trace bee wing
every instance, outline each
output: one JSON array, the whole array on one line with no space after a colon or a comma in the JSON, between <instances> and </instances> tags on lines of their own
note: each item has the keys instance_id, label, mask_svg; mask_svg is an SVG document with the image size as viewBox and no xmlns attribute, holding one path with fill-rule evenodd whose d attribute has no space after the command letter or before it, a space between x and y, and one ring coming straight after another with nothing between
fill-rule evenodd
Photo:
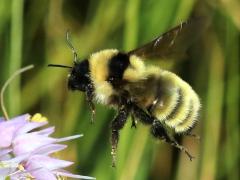
<instances>
[{"instance_id":1,"label":"bee wing","mask_svg":"<svg viewBox=\"0 0 240 180\"><path fill-rule=\"evenodd\" d=\"M144 45L139 48L133 50L128 53L130 55L135 55L141 57L145 59L150 59L179 58L185 55L185 52L198 36L200 35L204 28L204 20L201 18L196 18L198 19L194 19L184 22L158 37L152 41Z\"/></svg>"}]
</instances>

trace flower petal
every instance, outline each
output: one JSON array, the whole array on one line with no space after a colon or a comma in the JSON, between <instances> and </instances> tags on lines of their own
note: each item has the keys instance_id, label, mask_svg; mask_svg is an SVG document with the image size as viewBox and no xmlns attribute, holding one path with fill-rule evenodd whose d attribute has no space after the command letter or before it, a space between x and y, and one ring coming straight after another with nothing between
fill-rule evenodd
<instances>
[{"instance_id":1,"label":"flower petal","mask_svg":"<svg viewBox=\"0 0 240 180\"><path fill-rule=\"evenodd\" d=\"M57 139L56 143L57 142L62 142L71 140L76 139L83 136L82 134L77 134L79 135L75 135L62 138Z\"/></svg>"},{"instance_id":2,"label":"flower petal","mask_svg":"<svg viewBox=\"0 0 240 180\"><path fill-rule=\"evenodd\" d=\"M46 128L42 130L34 132L33 133L40 135L47 136L51 135L55 130L55 127L51 126L53 127Z\"/></svg>"},{"instance_id":3,"label":"flower petal","mask_svg":"<svg viewBox=\"0 0 240 180\"><path fill-rule=\"evenodd\" d=\"M13 173L15 174L11 175L11 180L17 180L30 179L31 176L33 179L40 180L57 180L56 176L50 171L45 168L39 168L37 169L36 169L28 171L23 171L25 172L20 171L17 173Z\"/></svg>"},{"instance_id":4,"label":"flower petal","mask_svg":"<svg viewBox=\"0 0 240 180\"><path fill-rule=\"evenodd\" d=\"M18 157L11 158L7 160L1 161L2 163L13 164L18 164L26 159L28 159L30 155L31 154L23 154L25 155L16 156Z\"/></svg>"},{"instance_id":5,"label":"flower petal","mask_svg":"<svg viewBox=\"0 0 240 180\"><path fill-rule=\"evenodd\" d=\"M12 149L10 148L3 148L5 149L0 149L0 160L4 160L1 158L6 155L12 151Z\"/></svg>"},{"instance_id":6,"label":"flower petal","mask_svg":"<svg viewBox=\"0 0 240 180\"><path fill-rule=\"evenodd\" d=\"M21 134L26 133L32 130L43 126L49 123L46 121L44 122L29 122L22 127L17 131L17 135Z\"/></svg>"},{"instance_id":7,"label":"flower petal","mask_svg":"<svg viewBox=\"0 0 240 180\"><path fill-rule=\"evenodd\" d=\"M0 123L5 121L5 118L1 117L0 118Z\"/></svg>"},{"instance_id":8,"label":"flower petal","mask_svg":"<svg viewBox=\"0 0 240 180\"><path fill-rule=\"evenodd\" d=\"M68 145L56 144L48 144L50 145L46 145L41 147L33 152L32 154L35 154L48 155L52 153L60 151L66 148L67 146Z\"/></svg>"},{"instance_id":9,"label":"flower petal","mask_svg":"<svg viewBox=\"0 0 240 180\"><path fill-rule=\"evenodd\" d=\"M27 122L27 120L30 116L27 114L25 114L12 119L8 121L1 122L0 125L0 137L2 137L0 143L0 148L2 148L7 147L11 145L11 142L16 132L20 127L24 126Z\"/></svg>"},{"instance_id":10,"label":"flower petal","mask_svg":"<svg viewBox=\"0 0 240 180\"><path fill-rule=\"evenodd\" d=\"M15 171L16 171L16 170L18 166L18 164L9 162L5 162L1 161L0 164L0 178L3 176L7 176Z\"/></svg>"},{"instance_id":11,"label":"flower petal","mask_svg":"<svg viewBox=\"0 0 240 180\"><path fill-rule=\"evenodd\" d=\"M29 158L26 164L25 168L28 170L39 168L46 168L50 170L54 170L64 168L69 166L73 164L73 162L62 160L61 160L44 155L34 155Z\"/></svg>"},{"instance_id":12,"label":"flower petal","mask_svg":"<svg viewBox=\"0 0 240 180\"><path fill-rule=\"evenodd\" d=\"M28 134L23 134L16 137L13 142L13 153L16 155L18 155L31 152L41 147L42 146L56 142L56 139L44 136L39 135L32 133L26 133Z\"/></svg>"},{"instance_id":13,"label":"flower petal","mask_svg":"<svg viewBox=\"0 0 240 180\"><path fill-rule=\"evenodd\" d=\"M37 180L57 180L56 176L49 170L45 168L40 168L42 169L35 170L31 172L31 175Z\"/></svg>"},{"instance_id":14,"label":"flower petal","mask_svg":"<svg viewBox=\"0 0 240 180\"><path fill-rule=\"evenodd\" d=\"M56 175L61 176L73 178L78 179L88 179L92 180L93 179L97 179L93 177L79 175L73 174L67 171L63 170L56 170L58 171L53 171Z\"/></svg>"}]
</instances>

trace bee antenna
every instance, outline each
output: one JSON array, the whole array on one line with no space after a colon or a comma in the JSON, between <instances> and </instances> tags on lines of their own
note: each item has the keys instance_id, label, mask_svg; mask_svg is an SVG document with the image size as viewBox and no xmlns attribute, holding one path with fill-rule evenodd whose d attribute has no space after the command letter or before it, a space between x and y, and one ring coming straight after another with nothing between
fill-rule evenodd
<instances>
[{"instance_id":1,"label":"bee antenna","mask_svg":"<svg viewBox=\"0 0 240 180\"><path fill-rule=\"evenodd\" d=\"M74 57L74 62L77 62L78 57L77 53L70 40L70 32L71 31L67 30L66 35L66 40L68 45L71 49L73 53Z\"/></svg>"},{"instance_id":2,"label":"bee antenna","mask_svg":"<svg viewBox=\"0 0 240 180\"><path fill-rule=\"evenodd\" d=\"M55 67L68 68L73 68L70 66L68 66L56 64L48 64L48 67Z\"/></svg>"}]
</instances>

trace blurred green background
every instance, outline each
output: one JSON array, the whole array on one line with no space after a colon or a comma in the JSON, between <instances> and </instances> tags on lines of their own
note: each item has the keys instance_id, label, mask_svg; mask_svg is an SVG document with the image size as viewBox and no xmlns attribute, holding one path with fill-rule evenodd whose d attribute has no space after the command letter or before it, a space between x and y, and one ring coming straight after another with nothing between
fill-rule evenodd
<instances>
[{"instance_id":1,"label":"blurred green background","mask_svg":"<svg viewBox=\"0 0 240 180\"><path fill-rule=\"evenodd\" d=\"M25 73L11 83L5 95L5 101L10 117L20 114L40 112L49 118L50 124L56 126L56 137L83 133L84 137L69 143L69 148L56 155L64 159L74 161L75 165L70 169L72 172L95 177L100 180L156 180L163 179L193 180L198 179L205 180L220 179L239 180L239 174L239 87L240 17L240 2L232 0L225 1L219 0L204 1L200 0L98 0L0 0L0 82L1 86L12 73L21 67L31 64L35 65L34 69ZM137 129L132 129L130 120L121 132L116 169L111 167L110 142L110 122L114 116L114 111L101 105L97 105L96 124L90 125L90 112L82 93L76 92L69 92L66 87L68 70L55 68L47 68L48 63L72 65L73 55L66 43L65 34L68 28L71 32L72 42L77 50L80 58L86 58L90 53L107 48L117 48L124 51L130 50L152 39L167 30L192 16L207 16L211 19L209 28L202 36L190 49L188 58L175 64L173 70L192 85L201 98L202 106L201 116L198 126L192 131L201 136L201 141L188 137L178 139L196 157L191 163L185 155L169 145L153 139L149 133L149 127L138 124Z\"/></svg>"}]
</instances>

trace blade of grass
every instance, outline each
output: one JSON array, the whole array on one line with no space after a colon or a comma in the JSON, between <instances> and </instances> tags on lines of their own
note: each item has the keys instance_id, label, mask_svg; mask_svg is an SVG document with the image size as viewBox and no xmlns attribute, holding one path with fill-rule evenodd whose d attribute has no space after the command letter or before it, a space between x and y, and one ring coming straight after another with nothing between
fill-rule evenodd
<instances>
[{"instance_id":1,"label":"blade of grass","mask_svg":"<svg viewBox=\"0 0 240 180\"><path fill-rule=\"evenodd\" d=\"M22 53L23 25L23 5L24 1L22 0L14 0L12 1L11 14L11 25L10 46L11 44L10 51L9 70L10 74L11 74L18 69L20 69L21 65L22 57ZM9 104L11 104L8 109L9 109L9 114L11 115L20 113L20 77L17 77L15 81L13 82L9 88L9 94L8 98L9 100Z\"/></svg>"},{"instance_id":2,"label":"blade of grass","mask_svg":"<svg viewBox=\"0 0 240 180\"><path fill-rule=\"evenodd\" d=\"M133 138L133 142L130 147L129 141L127 141L129 150L130 150L127 157L126 161L124 164L124 168L123 168L120 176L119 177L120 180L131 179L135 179L140 168L141 164L141 160L143 157L144 152L148 137L149 129L149 128L139 126L137 132L136 131ZM147 176L144 174L148 174L150 173L145 171L147 170L142 170L142 172L141 172L143 176Z\"/></svg>"},{"instance_id":3,"label":"blade of grass","mask_svg":"<svg viewBox=\"0 0 240 180\"><path fill-rule=\"evenodd\" d=\"M139 16L140 0L129 0L127 3L125 13L125 26L124 33L124 48L125 50L129 50L135 48L137 44L138 31L139 27Z\"/></svg>"},{"instance_id":4,"label":"blade of grass","mask_svg":"<svg viewBox=\"0 0 240 180\"><path fill-rule=\"evenodd\" d=\"M176 11L173 24L175 24L175 25L180 23L181 22L186 20L186 18L187 20L189 16L192 11L193 7L195 4L196 0L188 1L190 0L181 0L179 3L179 4Z\"/></svg>"},{"instance_id":5,"label":"blade of grass","mask_svg":"<svg viewBox=\"0 0 240 180\"><path fill-rule=\"evenodd\" d=\"M239 113L240 115L239 108L239 32L232 22L228 16L227 21L226 43L225 49L226 47L226 54L227 62L226 60L227 70L227 76L226 87L227 91L226 96L226 142L224 146L225 156L224 160L225 164L224 170L226 174L229 179L235 180L239 179L238 163L240 149L239 146L239 136L240 138L239 129Z\"/></svg>"},{"instance_id":6,"label":"blade of grass","mask_svg":"<svg viewBox=\"0 0 240 180\"><path fill-rule=\"evenodd\" d=\"M203 124L203 134L201 135L202 139L201 138L202 153L200 165L201 165L199 173L199 179L203 180L208 179L215 179L217 167L217 163L219 143L220 127L222 116L223 101L224 85L224 56L218 40L215 34L212 34L210 38L211 38L211 52L209 52L209 57L210 63L209 68L210 70L207 97L207 102L205 107L206 115Z\"/></svg>"},{"instance_id":7,"label":"blade of grass","mask_svg":"<svg viewBox=\"0 0 240 180\"><path fill-rule=\"evenodd\" d=\"M4 29L4 26L6 26L6 24L9 19L10 15L10 11L9 11L11 4L9 1L0 1L0 20L1 18L0 25L0 31L1 33Z\"/></svg>"}]
</instances>

